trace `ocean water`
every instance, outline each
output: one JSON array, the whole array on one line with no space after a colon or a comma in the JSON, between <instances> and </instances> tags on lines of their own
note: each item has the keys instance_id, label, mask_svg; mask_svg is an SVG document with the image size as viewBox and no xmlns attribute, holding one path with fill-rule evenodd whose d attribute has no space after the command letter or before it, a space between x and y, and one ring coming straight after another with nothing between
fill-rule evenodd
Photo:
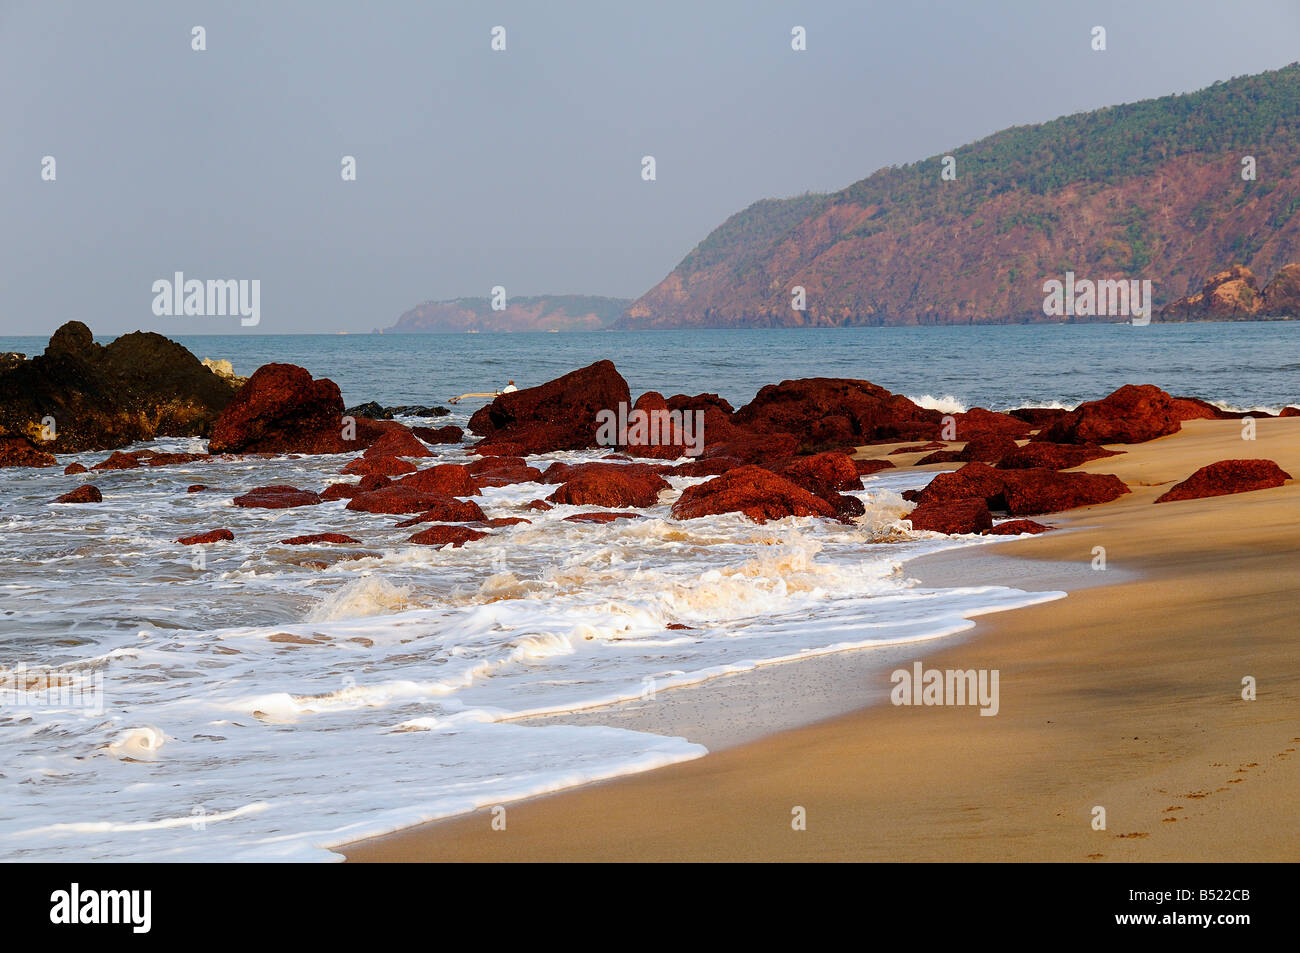
<instances>
[{"instance_id":1,"label":"ocean water","mask_svg":"<svg viewBox=\"0 0 1300 953\"><path fill-rule=\"evenodd\" d=\"M689 740L615 728L529 724L526 715L591 708L781 660L954 636L981 614L1061 596L999 586L929 589L908 578L906 560L941 549L985 544L910 533L900 523L902 490L924 484L927 474L882 474L865 480L866 515L849 526L793 518L760 526L734 515L678 522L668 512L673 499L696 479L675 477L657 505L609 525L563 522L583 507L525 510L554 487L526 484L486 489L476 499L488 515L531 519L454 550L410 545L397 517L347 511L343 500L290 510L241 509L230 499L253 486L283 483L318 490L339 479L346 455L248 460L65 476L58 470L7 469L0 518L0 857L8 859L336 860L330 847L438 817L700 756L705 749ZM1138 379L1245 408L1295 403L1295 324L1017 328L537 335L215 337L184 340L199 356L230 359L242 374L271 359L299 363L340 383L349 402L432 403L515 379L522 387L610 356L637 391L718 391L739 405L764 383L811 374L860 376L941 406L1073 403ZM105 494L100 505L51 506L52 497L91 479ZM289 536L332 531L355 536L359 546L285 546ZM236 539L199 548L176 545L177 537L224 526ZM200 450L203 440L167 439L151 444L159 450ZM429 463L467 461L463 446L442 446ZM531 463L598 458L585 452L544 455ZM477 403L466 402L449 419L462 424ZM61 456L91 465L106 453ZM0 349L39 350L10 338Z\"/></svg>"}]
</instances>

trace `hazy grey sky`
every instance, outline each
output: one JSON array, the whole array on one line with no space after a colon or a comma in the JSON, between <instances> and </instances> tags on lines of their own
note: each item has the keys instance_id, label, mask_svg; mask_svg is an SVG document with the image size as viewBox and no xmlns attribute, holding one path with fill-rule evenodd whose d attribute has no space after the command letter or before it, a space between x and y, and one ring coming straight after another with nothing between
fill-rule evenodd
<instances>
[{"instance_id":1,"label":"hazy grey sky","mask_svg":"<svg viewBox=\"0 0 1300 953\"><path fill-rule=\"evenodd\" d=\"M575 293L636 297L658 281L717 224L759 198L838 189L884 166L930 156L1002 128L1193 88L1300 60L1300 4L1295 0L1010 0L889 3L878 0L578 2L244 2L0 0L0 334L44 334L73 317L105 335L142 328L171 333L269 333L383 328L423 299L486 295L497 284L512 294ZM261 279L261 324L246 330L230 317L155 317L151 285L179 270L191 278ZM1108 50L1095 54L1088 43L1093 25L1106 26ZM641 156L656 156L658 181L641 180ZM357 181L340 179L342 156L357 157ZM790 49L794 25L807 28L807 51ZM508 49L492 52L490 30L503 24ZM205 27L207 51L191 50L191 28ZM55 157L57 180L41 181L41 162Z\"/></svg>"}]
</instances>

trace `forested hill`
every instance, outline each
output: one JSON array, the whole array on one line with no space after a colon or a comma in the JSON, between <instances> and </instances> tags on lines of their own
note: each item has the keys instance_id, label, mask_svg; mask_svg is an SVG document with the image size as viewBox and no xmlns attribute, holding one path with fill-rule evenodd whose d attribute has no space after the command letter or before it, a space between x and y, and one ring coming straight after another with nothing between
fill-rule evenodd
<instances>
[{"instance_id":1,"label":"forested hill","mask_svg":"<svg viewBox=\"0 0 1300 953\"><path fill-rule=\"evenodd\" d=\"M760 201L727 220L686 256L673 272L631 306L620 327L775 326L1043 321L1043 282L1070 271L1093 280L1151 278L1157 307L1199 290L1208 276L1233 264L1243 264L1266 280L1300 255L1300 63L1282 69L1221 82L1201 91L1095 110L1032 126L1014 127L946 153L955 159L955 179L943 180L944 155L881 170L837 193ZM806 288L806 311L791 308L793 287ZM1256 179L1243 180L1243 158L1253 156Z\"/></svg>"}]
</instances>

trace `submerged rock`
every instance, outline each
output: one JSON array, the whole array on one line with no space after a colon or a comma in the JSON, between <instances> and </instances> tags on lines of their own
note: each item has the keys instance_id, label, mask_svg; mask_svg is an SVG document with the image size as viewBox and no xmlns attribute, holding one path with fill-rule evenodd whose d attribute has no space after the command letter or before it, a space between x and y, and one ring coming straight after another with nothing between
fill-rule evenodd
<instances>
[{"instance_id":1,"label":"submerged rock","mask_svg":"<svg viewBox=\"0 0 1300 953\"><path fill-rule=\"evenodd\" d=\"M234 536L230 530L222 528L194 535L179 538L177 542L182 545L196 545L233 540Z\"/></svg>"},{"instance_id":2,"label":"submerged rock","mask_svg":"<svg viewBox=\"0 0 1300 953\"><path fill-rule=\"evenodd\" d=\"M102 502L102 495L99 489L91 484L86 484L56 498L53 502L66 504L93 503Z\"/></svg>"},{"instance_id":3,"label":"submerged rock","mask_svg":"<svg viewBox=\"0 0 1300 953\"><path fill-rule=\"evenodd\" d=\"M321 504L322 498L314 492L286 485L272 485L252 489L246 493L236 497L232 501L235 506L249 508L269 508L273 509L288 508Z\"/></svg>"}]
</instances>

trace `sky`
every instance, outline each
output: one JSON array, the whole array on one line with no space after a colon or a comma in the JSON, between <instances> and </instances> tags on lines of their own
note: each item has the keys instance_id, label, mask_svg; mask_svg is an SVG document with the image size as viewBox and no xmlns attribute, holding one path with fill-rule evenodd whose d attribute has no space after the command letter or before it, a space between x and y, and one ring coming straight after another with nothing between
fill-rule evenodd
<instances>
[{"instance_id":1,"label":"sky","mask_svg":"<svg viewBox=\"0 0 1300 953\"><path fill-rule=\"evenodd\" d=\"M250 2L0 0L0 335L45 335L67 320L83 320L100 336L141 329L173 334L338 332L386 327L420 301L487 295L588 294L634 298L647 291L726 218L761 198L838 190L880 168L936 155L1009 126L1201 87L1300 60L1300 4L1293 0L1007 0L930 2L711 0L489 2L255 0ZM237 315L155 315L155 283L180 271L188 278L259 281L258 325L245 327ZM1092 50L1093 26L1106 28L1106 51ZM355 157L356 180L342 178L343 156ZM806 31L806 50L791 49L795 26ZM643 156L655 157L655 180L643 179ZM496 26L505 28L505 50L491 49ZM200 25L206 49L192 49Z\"/></svg>"}]
</instances>

